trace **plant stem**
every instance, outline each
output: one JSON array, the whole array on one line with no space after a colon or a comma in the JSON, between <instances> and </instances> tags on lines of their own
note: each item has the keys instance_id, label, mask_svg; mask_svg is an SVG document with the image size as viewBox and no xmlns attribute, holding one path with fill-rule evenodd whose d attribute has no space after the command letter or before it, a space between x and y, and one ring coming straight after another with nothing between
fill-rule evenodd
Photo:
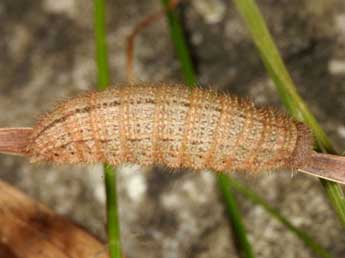
<instances>
[{"instance_id":1,"label":"plant stem","mask_svg":"<svg viewBox=\"0 0 345 258\"><path fill-rule=\"evenodd\" d=\"M110 166L111 165L104 164L105 187L106 191L107 221L107 229L110 258L121 258L120 228L117 203L116 180L116 169ZM107 48L106 41L105 18L105 0L94 0L94 15L96 50L97 74L98 82L97 89L105 89L109 84L110 79Z\"/></svg>"},{"instance_id":2,"label":"plant stem","mask_svg":"<svg viewBox=\"0 0 345 258\"><path fill-rule=\"evenodd\" d=\"M193 87L197 85L197 79L193 63L192 63L188 48L186 42L181 24L180 20L175 12L170 10L166 12L166 15L170 30L172 40L175 46L176 52L180 61L182 73L184 77L185 82L188 86ZM166 9L169 5L170 0L160 0Z\"/></svg>"},{"instance_id":3,"label":"plant stem","mask_svg":"<svg viewBox=\"0 0 345 258\"><path fill-rule=\"evenodd\" d=\"M223 174L219 174L217 177L218 184L220 189L223 194L224 201L225 201L229 219L233 227L233 231L236 237L235 241L238 246L239 251L241 256L246 257L254 257L253 251L249 241L247 237L245 227L242 221L241 215L233 192L231 189L231 178Z\"/></svg>"},{"instance_id":4,"label":"plant stem","mask_svg":"<svg viewBox=\"0 0 345 258\"><path fill-rule=\"evenodd\" d=\"M108 243L110 255L111 258L121 258L121 252L120 231L120 227L118 213L117 205L116 178L116 171L111 165L104 164L105 185L106 191L107 219L107 223Z\"/></svg>"},{"instance_id":5,"label":"plant stem","mask_svg":"<svg viewBox=\"0 0 345 258\"><path fill-rule=\"evenodd\" d=\"M107 45L106 42L105 16L105 0L94 0L94 20L96 48L97 77L98 81L97 88L102 90L108 87L110 80Z\"/></svg>"}]
</instances>

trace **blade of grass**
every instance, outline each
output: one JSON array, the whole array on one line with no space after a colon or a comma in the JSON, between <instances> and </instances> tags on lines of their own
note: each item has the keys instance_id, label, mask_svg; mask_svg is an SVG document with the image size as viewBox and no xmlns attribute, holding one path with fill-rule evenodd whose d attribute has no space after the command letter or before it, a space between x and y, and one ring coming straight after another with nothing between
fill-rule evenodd
<instances>
[{"instance_id":1,"label":"blade of grass","mask_svg":"<svg viewBox=\"0 0 345 258\"><path fill-rule=\"evenodd\" d=\"M225 175L219 175L217 178L220 190L225 198L229 218L236 229L238 235L242 246L245 250L247 258L253 256L251 247L247 239L244 227L232 192L231 191L231 187L242 193L249 199L266 209L272 216L276 218L290 229L290 231L303 241L309 248L321 257L328 258L332 257L319 244L303 231L297 228L275 209L257 195L254 191L250 191L247 187L242 186L238 181ZM176 49L179 53L179 55L187 55L182 59L181 57L180 60L186 60L184 66L181 66L184 76L188 78L187 82L190 87L196 84L196 77L186 44L175 44ZM175 29L171 27L176 26L181 27L178 17L173 12L169 12L167 17L171 28L171 33L173 38L178 37L180 42L185 42L184 36L181 28ZM162 0L162 3L166 5L169 1ZM178 48L185 48L182 51ZM237 222L239 219L240 223ZM175 20L177 21L170 21Z\"/></svg>"},{"instance_id":2,"label":"blade of grass","mask_svg":"<svg viewBox=\"0 0 345 258\"><path fill-rule=\"evenodd\" d=\"M97 77L97 88L101 90L107 88L109 84L110 80L109 69L108 57L106 40L105 19L105 0L94 0L94 23L96 50Z\"/></svg>"},{"instance_id":3,"label":"blade of grass","mask_svg":"<svg viewBox=\"0 0 345 258\"><path fill-rule=\"evenodd\" d=\"M232 227L233 225L233 230L236 235L236 239L235 240L240 252L243 252L243 257L254 257L254 255L249 241L248 240L246 230L243 224L240 212L231 186L230 181L231 183L231 178L220 173L217 177L218 184L224 198L224 202L226 203L226 209L228 213L229 219L231 222Z\"/></svg>"},{"instance_id":4,"label":"blade of grass","mask_svg":"<svg viewBox=\"0 0 345 258\"><path fill-rule=\"evenodd\" d=\"M103 166L104 170L106 194L107 218L107 228L109 252L111 258L121 258L120 229L118 214L116 184L116 170L109 165L105 164ZM109 84L110 80L108 58L106 41L105 18L105 0L94 0L94 24L95 30L96 52L97 74L98 82L97 89L105 89Z\"/></svg>"},{"instance_id":5,"label":"blade of grass","mask_svg":"<svg viewBox=\"0 0 345 258\"><path fill-rule=\"evenodd\" d=\"M103 167L104 168L106 196L107 214L107 225L108 243L110 258L121 258L121 250L120 227L118 213L117 204L116 169L108 164L104 164Z\"/></svg>"},{"instance_id":6,"label":"blade of grass","mask_svg":"<svg viewBox=\"0 0 345 258\"><path fill-rule=\"evenodd\" d=\"M290 221L283 216L278 210L269 205L266 201L240 182L231 178L229 178L230 187L236 190L242 194L248 199L249 199L254 203L261 206L264 209L273 217L288 228L291 232L298 236L305 244L307 246L316 254L320 257L325 258L332 258L328 251L326 250L309 235L309 234L293 225Z\"/></svg>"},{"instance_id":7,"label":"blade of grass","mask_svg":"<svg viewBox=\"0 0 345 258\"><path fill-rule=\"evenodd\" d=\"M228 218L231 222L232 226L238 246L240 250L240 254L243 254L243 257L249 258L253 258L254 256L252 248L248 240L245 228L234 196L230 188L229 179L226 175L219 175L217 179L219 188L223 196L224 200L226 204L226 209L228 213ZM196 75L194 69L186 43L182 28L180 21L178 17L174 11L167 11L167 18L169 25L172 39L174 43L177 54L181 64L181 69L185 79L186 84L191 88L197 85ZM169 5L169 0L160 0L165 8Z\"/></svg>"},{"instance_id":8,"label":"blade of grass","mask_svg":"<svg viewBox=\"0 0 345 258\"><path fill-rule=\"evenodd\" d=\"M321 151L335 154L335 150L332 145L326 134L310 111L305 103L298 93L292 79L287 70L279 53L278 49L275 44L257 5L254 0L234 0L237 8L243 17L258 49L264 64L270 76L274 82L283 103L292 115L308 124L312 130L318 145L318 147ZM345 226L345 201L343 192L339 184L322 179L320 179L321 183L324 187L328 197L335 210L342 225Z\"/></svg>"},{"instance_id":9,"label":"blade of grass","mask_svg":"<svg viewBox=\"0 0 345 258\"><path fill-rule=\"evenodd\" d=\"M167 20L170 28L171 38L175 46L176 52L180 61L181 69L186 83L189 87L193 87L197 85L196 73L193 65L191 59L182 28L180 20L175 12L169 9L166 13ZM165 8L169 7L170 0L160 0Z\"/></svg>"}]
</instances>

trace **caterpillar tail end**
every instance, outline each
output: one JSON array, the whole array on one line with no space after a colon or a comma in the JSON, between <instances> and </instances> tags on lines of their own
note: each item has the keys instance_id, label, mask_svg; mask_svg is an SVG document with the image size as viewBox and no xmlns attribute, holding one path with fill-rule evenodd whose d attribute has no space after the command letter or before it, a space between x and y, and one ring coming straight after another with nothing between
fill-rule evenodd
<instances>
[{"instance_id":1,"label":"caterpillar tail end","mask_svg":"<svg viewBox=\"0 0 345 258\"><path fill-rule=\"evenodd\" d=\"M310 156L312 155L313 151L314 142L311 130L304 124L300 122L297 122L296 125L298 133L297 136L297 140L295 148L291 157L289 161L288 160L287 168L293 169L293 170L302 166L304 166L310 162Z\"/></svg>"},{"instance_id":2,"label":"caterpillar tail end","mask_svg":"<svg viewBox=\"0 0 345 258\"><path fill-rule=\"evenodd\" d=\"M23 127L21 128L0 128L0 153L15 155L22 156L26 156L28 155L27 148L33 129L31 128L27 128Z\"/></svg>"}]
</instances>

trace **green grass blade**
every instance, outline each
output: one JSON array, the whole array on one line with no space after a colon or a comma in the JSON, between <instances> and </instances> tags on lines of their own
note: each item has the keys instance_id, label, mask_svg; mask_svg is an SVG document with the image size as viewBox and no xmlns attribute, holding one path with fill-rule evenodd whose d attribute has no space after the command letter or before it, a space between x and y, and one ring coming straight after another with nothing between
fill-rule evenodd
<instances>
[{"instance_id":1,"label":"green grass blade","mask_svg":"<svg viewBox=\"0 0 345 258\"><path fill-rule=\"evenodd\" d=\"M121 258L120 228L118 214L117 203L116 180L116 169L106 164L104 166L105 181L107 212L107 228L109 252L111 258ZM108 58L106 41L105 18L105 0L94 0L94 18L96 49L96 56L98 85L97 86L98 89L105 89L109 84L110 80Z\"/></svg>"},{"instance_id":2,"label":"green grass blade","mask_svg":"<svg viewBox=\"0 0 345 258\"><path fill-rule=\"evenodd\" d=\"M107 224L108 244L110 256L112 258L121 258L121 252L120 231L120 227L118 213L117 205L116 178L116 169L109 165L105 164L104 163L105 185L106 192L107 218Z\"/></svg>"},{"instance_id":3,"label":"green grass blade","mask_svg":"<svg viewBox=\"0 0 345 258\"><path fill-rule=\"evenodd\" d=\"M166 15L170 30L172 40L175 46L178 57L180 61L182 71L186 84L191 87L195 86L197 82L196 74L190 56L189 52L183 32L180 20L178 18L177 14L173 11L167 11ZM168 7L170 0L161 0L162 4L166 7Z\"/></svg>"},{"instance_id":4,"label":"green grass blade","mask_svg":"<svg viewBox=\"0 0 345 258\"><path fill-rule=\"evenodd\" d=\"M238 181L231 178L229 178L229 183L231 188L236 190L242 194L248 199L249 199L254 203L261 206L264 209L273 217L288 228L288 229L304 242L306 246L310 248L314 253L323 258L332 258L328 251L326 250L318 243L308 234L304 231L300 229L295 226L287 219L276 209L269 205L264 199L259 196L249 188Z\"/></svg>"},{"instance_id":5,"label":"green grass blade","mask_svg":"<svg viewBox=\"0 0 345 258\"><path fill-rule=\"evenodd\" d=\"M240 247L240 251L246 258L250 258L254 257L253 253L252 248L248 240L244 225L243 224L242 219L237 206L235 198L229 187L228 180L227 176L221 175L217 177L219 188L223 195L226 204L226 208L228 213L228 217L233 227L235 237L238 241L238 246ZM180 22L177 15L172 11L167 11L167 18L171 32L171 36L175 46L177 54L181 64L181 69L183 74L185 78L185 81L188 86L193 87L197 85L196 75L194 69L186 43L185 39ZM167 7L169 3L169 0L161 0L164 7Z\"/></svg>"},{"instance_id":6,"label":"green grass blade","mask_svg":"<svg viewBox=\"0 0 345 258\"><path fill-rule=\"evenodd\" d=\"M231 189L232 189L231 184L231 178L225 175L221 174L217 176L218 185L220 189L223 194L224 202L226 203L226 207L229 218L233 227L233 230L236 237L236 243L240 252L244 252L240 256L247 257L254 257L253 251L247 237L245 228L242 222L241 214L237 205L236 200L234 194Z\"/></svg>"},{"instance_id":7,"label":"green grass blade","mask_svg":"<svg viewBox=\"0 0 345 258\"><path fill-rule=\"evenodd\" d=\"M264 64L270 76L274 82L283 103L292 115L308 124L312 130L318 145L318 148L324 152L335 153L335 150L327 136L307 107L305 103L299 95L293 82L284 64L277 48L267 27L264 19L260 12L260 11L254 0L234 0L238 10L243 17L258 49ZM321 179L320 180L326 191L327 195L335 210L342 225L345 226L345 201L343 192L339 184Z\"/></svg>"},{"instance_id":8,"label":"green grass blade","mask_svg":"<svg viewBox=\"0 0 345 258\"><path fill-rule=\"evenodd\" d=\"M94 0L94 23L96 50L97 77L98 81L97 88L100 89L104 89L108 86L110 81L109 68L107 48L106 40L105 17L105 0Z\"/></svg>"}]
</instances>

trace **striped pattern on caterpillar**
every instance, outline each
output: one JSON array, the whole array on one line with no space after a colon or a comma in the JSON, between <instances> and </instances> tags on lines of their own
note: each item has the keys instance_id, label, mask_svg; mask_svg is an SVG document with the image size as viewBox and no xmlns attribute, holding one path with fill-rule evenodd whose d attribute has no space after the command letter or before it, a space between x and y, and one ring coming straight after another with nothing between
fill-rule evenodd
<instances>
[{"instance_id":1,"label":"striped pattern on caterpillar","mask_svg":"<svg viewBox=\"0 0 345 258\"><path fill-rule=\"evenodd\" d=\"M164 84L138 84L134 85L122 85L100 92L89 92L60 103L55 110L44 115L35 126L26 150L32 162L45 161L61 164L92 163L104 162L114 165L129 163L136 163L142 165L164 165L171 168L191 168L196 170L207 169L218 171L251 171L255 172L276 170L281 168L296 169L307 164L312 153L313 143L311 133L307 126L270 107L257 107L251 102L237 97L199 88L189 89L182 85Z\"/></svg>"}]
</instances>

